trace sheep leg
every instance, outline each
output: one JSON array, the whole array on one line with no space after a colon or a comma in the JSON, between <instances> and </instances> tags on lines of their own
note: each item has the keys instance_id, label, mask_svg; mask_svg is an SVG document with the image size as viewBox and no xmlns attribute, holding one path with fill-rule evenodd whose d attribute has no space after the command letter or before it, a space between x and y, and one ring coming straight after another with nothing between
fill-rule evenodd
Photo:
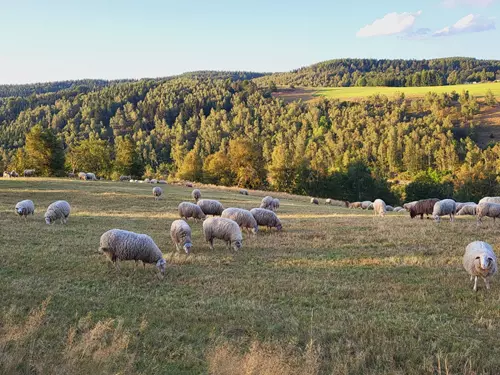
<instances>
[{"instance_id":1,"label":"sheep leg","mask_svg":"<svg viewBox=\"0 0 500 375\"><path fill-rule=\"evenodd\" d=\"M213 238L208 241L209 243L210 249L213 250L214 250L213 242Z\"/></svg>"},{"instance_id":2,"label":"sheep leg","mask_svg":"<svg viewBox=\"0 0 500 375\"><path fill-rule=\"evenodd\" d=\"M473 290L475 293L477 290L477 282L478 278L476 275L475 278Z\"/></svg>"},{"instance_id":3,"label":"sheep leg","mask_svg":"<svg viewBox=\"0 0 500 375\"><path fill-rule=\"evenodd\" d=\"M421 220L423 220L423 214L419 215L421 216Z\"/></svg>"},{"instance_id":4,"label":"sheep leg","mask_svg":"<svg viewBox=\"0 0 500 375\"><path fill-rule=\"evenodd\" d=\"M120 264L119 263L119 259L116 259L114 263L115 263L115 267L118 272L122 271L121 270Z\"/></svg>"},{"instance_id":5,"label":"sheep leg","mask_svg":"<svg viewBox=\"0 0 500 375\"><path fill-rule=\"evenodd\" d=\"M486 289L488 290L490 289L490 285L489 280L488 278L483 278L483 279L485 283Z\"/></svg>"}]
</instances>

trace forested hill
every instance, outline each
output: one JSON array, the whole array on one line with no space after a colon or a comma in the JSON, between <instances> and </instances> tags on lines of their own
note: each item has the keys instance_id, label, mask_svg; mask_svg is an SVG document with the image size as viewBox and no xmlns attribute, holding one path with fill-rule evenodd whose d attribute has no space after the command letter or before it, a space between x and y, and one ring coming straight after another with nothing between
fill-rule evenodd
<instances>
[{"instance_id":1,"label":"forested hill","mask_svg":"<svg viewBox=\"0 0 500 375\"><path fill-rule=\"evenodd\" d=\"M382 198L394 203L400 192L387 180L422 178L433 190L417 189L418 194L441 197L453 194L467 200L496 193L496 179L500 170L500 145L481 150L474 141L475 116L479 113L480 104L466 93L456 94L429 94L424 98L407 101L402 97L392 98L377 96L353 103L323 99L310 103L285 103L251 81L177 78L163 81L146 80L112 85L93 91L83 93L69 90L23 97L0 98L0 167L4 170L36 169L38 175L64 175L69 171L90 171L106 178L117 178L121 175L130 175L137 178L157 176L216 184L268 189L351 200ZM495 106L494 97L488 105Z\"/></svg>"},{"instance_id":2,"label":"forested hill","mask_svg":"<svg viewBox=\"0 0 500 375\"><path fill-rule=\"evenodd\" d=\"M472 58L457 57L426 60L386 60L364 59L339 59L322 62L286 73L279 73L256 79L257 84L267 86L274 84L282 86L335 87L364 86L391 86L395 87L416 86L429 86L450 85L473 82L492 81L500 78L500 60L480 60Z\"/></svg>"}]
</instances>

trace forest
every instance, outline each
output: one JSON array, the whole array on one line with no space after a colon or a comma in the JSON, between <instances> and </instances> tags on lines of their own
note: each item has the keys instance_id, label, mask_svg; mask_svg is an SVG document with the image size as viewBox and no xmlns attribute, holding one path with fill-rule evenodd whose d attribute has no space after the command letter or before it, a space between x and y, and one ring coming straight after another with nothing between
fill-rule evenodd
<instances>
[{"instance_id":1,"label":"forest","mask_svg":"<svg viewBox=\"0 0 500 375\"><path fill-rule=\"evenodd\" d=\"M70 171L92 172L107 179L118 179L121 174L137 177L158 177L215 184L274 190L354 201L382 197L389 202L431 196L453 196L463 201L497 193L497 178L500 171L500 146L493 143L483 151L473 140L480 106L496 106L496 99L490 95L482 104L466 92L447 94L428 94L424 99L406 100L402 94L393 98L374 96L359 102L320 99L311 103L295 102L287 103L271 96L269 88L261 88L254 81L242 80L181 77L167 80L145 80L109 85L88 91L70 87L56 92L0 98L0 167L7 170L35 169L38 176L64 176Z\"/></svg>"},{"instance_id":2,"label":"forest","mask_svg":"<svg viewBox=\"0 0 500 375\"><path fill-rule=\"evenodd\" d=\"M335 87L368 86L410 87L452 85L466 83L494 81L500 79L500 61L494 60L480 60L473 58L456 57L425 60L412 60L338 59L323 62L289 72L268 75L255 81L260 85L267 86L274 84L280 86Z\"/></svg>"}]
</instances>

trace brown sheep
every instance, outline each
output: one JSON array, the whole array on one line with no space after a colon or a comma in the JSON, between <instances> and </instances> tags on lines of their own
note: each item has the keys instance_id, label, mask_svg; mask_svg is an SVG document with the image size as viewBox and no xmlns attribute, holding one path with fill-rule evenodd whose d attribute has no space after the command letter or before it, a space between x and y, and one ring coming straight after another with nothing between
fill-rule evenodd
<instances>
[{"instance_id":1,"label":"brown sheep","mask_svg":"<svg viewBox=\"0 0 500 375\"><path fill-rule=\"evenodd\" d=\"M434 206L435 203L439 201L439 199L435 198L430 198L432 199L428 199L420 200L412 206L410 208L410 217L413 218L419 215L421 215L420 216L422 220L424 214L428 215L432 215Z\"/></svg>"},{"instance_id":2,"label":"brown sheep","mask_svg":"<svg viewBox=\"0 0 500 375\"><path fill-rule=\"evenodd\" d=\"M359 208L361 208L361 202L351 202L353 203L348 203L348 207L352 209Z\"/></svg>"}]
</instances>

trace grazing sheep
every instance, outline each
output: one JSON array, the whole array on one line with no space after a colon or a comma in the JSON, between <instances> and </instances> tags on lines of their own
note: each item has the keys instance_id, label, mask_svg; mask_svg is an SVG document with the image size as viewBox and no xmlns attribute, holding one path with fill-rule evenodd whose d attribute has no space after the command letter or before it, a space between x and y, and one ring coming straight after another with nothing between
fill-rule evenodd
<instances>
[{"instance_id":1,"label":"grazing sheep","mask_svg":"<svg viewBox=\"0 0 500 375\"><path fill-rule=\"evenodd\" d=\"M193 184L191 183L186 183L185 186L191 188L193 187Z\"/></svg>"},{"instance_id":2,"label":"grazing sheep","mask_svg":"<svg viewBox=\"0 0 500 375\"><path fill-rule=\"evenodd\" d=\"M150 183L150 179L149 178L145 178L147 179L144 179L144 183Z\"/></svg>"},{"instance_id":3,"label":"grazing sheep","mask_svg":"<svg viewBox=\"0 0 500 375\"><path fill-rule=\"evenodd\" d=\"M81 180L87 180L87 173L83 172L79 172L78 174L78 178Z\"/></svg>"},{"instance_id":4,"label":"grazing sheep","mask_svg":"<svg viewBox=\"0 0 500 375\"><path fill-rule=\"evenodd\" d=\"M247 231L251 230L253 234L257 234L258 230L258 226L256 221L254 217L251 212L245 209L237 208L226 208L222 213L221 217L224 218L230 219L236 222L241 228L245 228Z\"/></svg>"},{"instance_id":5,"label":"grazing sheep","mask_svg":"<svg viewBox=\"0 0 500 375\"><path fill-rule=\"evenodd\" d=\"M464 206L469 205L476 205L476 203L474 202L467 202L465 203L461 202L457 202L456 205L456 210L457 212L461 210Z\"/></svg>"},{"instance_id":6,"label":"grazing sheep","mask_svg":"<svg viewBox=\"0 0 500 375\"><path fill-rule=\"evenodd\" d=\"M15 178L19 177L19 174L15 171L11 171L10 174L11 177Z\"/></svg>"},{"instance_id":7,"label":"grazing sheep","mask_svg":"<svg viewBox=\"0 0 500 375\"><path fill-rule=\"evenodd\" d=\"M410 202L403 204L403 208L409 212L410 212L411 208L412 207L417 203L419 202L417 201L413 201L411 202Z\"/></svg>"},{"instance_id":8,"label":"grazing sheep","mask_svg":"<svg viewBox=\"0 0 500 375\"><path fill-rule=\"evenodd\" d=\"M158 182L158 180L156 179L151 179L150 182L152 184L157 184Z\"/></svg>"},{"instance_id":9,"label":"grazing sheep","mask_svg":"<svg viewBox=\"0 0 500 375\"><path fill-rule=\"evenodd\" d=\"M197 202L197 204L202 210L205 215L207 215L220 216L222 213L224 209L223 205L218 201L216 200L202 199Z\"/></svg>"},{"instance_id":10,"label":"grazing sheep","mask_svg":"<svg viewBox=\"0 0 500 375\"><path fill-rule=\"evenodd\" d=\"M475 241L467 245L463 259L463 268L469 273L471 281L474 279L474 284L473 291L477 292L477 285L478 277L482 277L485 283L486 289L490 289L489 278L497 272L497 261L496 256L492 248L488 243L481 241Z\"/></svg>"},{"instance_id":11,"label":"grazing sheep","mask_svg":"<svg viewBox=\"0 0 500 375\"><path fill-rule=\"evenodd\" d=\"M332 205L332 199L330 198L328 198L325 200L325 204L330 205Z\"/></svg>"},{"instance_id":12,"label":"grazing sheep","mask_svg":"<svg viewBox=\"0 0 500 375\"><path fill-rule=\"evenodd\" d=\"M155 201L159 200L163 193L163 190L159 187L154 187L153 190L152 190Z\"/></svg>"},{"instance_id":13,"label":"grazing sheep","mask_svg":"<svg viewBox=\"0 0 500 375\"><path fill-rule=\"evenodd\" d=\"M280 202L279 199L275 198L274 197L270 205L269 209L273 210L271 211L276 211L278 210L280 206Z\"/></svg>"},{"instance_id":14,"label":"grazing sheep","mask_svg":"<svg viewBox=\"0 0 500 375\"><path fill-rule=\"evenodd\" d=\"M35 215L34 214L35 210L34 203L30 200L25 200L18 202L15 207L15 209L16 213L20 216L24 216L26 219L29 214Z\"/></svg>"},{"instance_id":15,"label":"grazing sheep","mask_svg":"<svg viewBox=\"0 0 500 375\"><path fill-rule=\"evenodd\" d=\"M362 208L362 202L351 202L353 203L349 203L348 206L351 209Z\"/></svg>"},{"instance_id":16,"label":"grazing sheep","mask_svg":"<svg viewBox=\"0 0 500 375\"><path fill-rule=\"evenodd\" d=\"M370 209L370 205L371 206L373 205L371 201L364 201L362 202L361 203L361 208L364 210Z\"/></svg>"},{"instance_id":17,"label":"grazing sheep","mask_svg":"<svg viewBox=\"0 0 500 375\"><path fill-rule=\"evenodd\" d=\"M260 206L260 208L269 209L272 203L273 199L271 196L265 196L262 200Z\"/></svg>"},{"instance_id":18,"label":"grazing sheep","mask_svg":"<svg viewBox=\"0 0 500 375\"><path fill-rule=\"evenodd\" d=\"M166 262L161 251L150 236L119 229L113 229L104 233L100 238L100 244L99 251L103 253L114 265L118 271L120 268L118 261L131 260L135 261L134 271L138 261L142 261L144 268L146 263L155 263L162 276L165 274Z\"/></svg>"},{"instance_id":19,"label":"grazing sheep","mask_svg":"<svg viewBox=\"0 0 500 375\"><path fill-rule=\"evenodd\" d=\"M254 208L250 210L256 221L259 226L265 226L269 229L275 227L278 231L282 231L282 225L279 219L276 214L272 211L267 209L259 208Z\"/></svg>"},{"instance_id":20,"label":"grazing sheep","mask_svg":"<svg viewBox=\"0 0 500 375\"><path fill-rule=\"evenodd\" d=\"M76 176L76 174L72 172L68 172L67 175L68 178L75 178Z\"/></svg>"},{"instance_id":21,"label":"grazing sheep","mask_svg":"<svg viewBox=\"0 0 500 375\"><path fill-rule=\"evenodd\" d=\"M478 202L481 203L495 203L500 204L500 197L484 197Z\"/></svg>"},{"instance_id":22,"label":"grazing sheep","mask_svg":"<svg viewBox=\"0 0 500 375\"><path fill-rule=\"evenodd\" d=\"M424 199L416 202L406 203L407 207L404 207L410 212L410 216L412 219L417 216L420 215L421 219L423 219L423 214L430 215L433 213L433 210L435 203L439 201L439 199L433 198L429 199Z\"/></svg>"},{"instance_id":23,"label":"grazing sheep","mask_svg":"<svg viewBox=\"0 0 500 375\"><path fill-rule=\"evenodd\" d=\"M393 211L394 212L398 212L407 211L402 207L398 206L394 208Z\"/></svg>"},{"instance_id":24,"label":"grazing sheep","mask_svg":"<svg viewBox=\"0 0 500 375\"><path fill-rule=\"evenodd\" d=\"M438 222L440 222L440 217L442 216L449 215L450 217L450 221L453 222L456 211L456 204L454 200L450 199L445 199L439 201L434 204L432 216Z\"/></svg>"},{"instance_id":25,"label":"grazing sheep","mask_svg":"<svg viewBox=\"0 0 500 375\"><path fill-rule=\"evenodd\" d=\"M248 191L245 189L240 189L239 192L239 194L245 195L249 195Z\"/></svg>"},{"instance_id":26,"label":"grazing sheep","mask_svg":"<svg viewBox=\"0 0 500 375\"><path fill-rule=\"evenodd\" d=\"M11 178L11 176L9 172L4 171L3 174L3 178Z\"/></svg>"},{"instance_id":27,"label":"grazing sheep","mask_svg":"<svg viewBox=\"0 0 500 375\"><path fill-rule=\"evenodd\" d=\"M319 202L317 198L311 198L310 203L312 204L319 205Z\"/></svg>"},{"instance_id":28,"label":"grazing sheep","mask_svg":"<svg viewBox=\"0 0 500 375\"><path fill-rule=\"evenodd\" d=\"M180 246L182 246L187 255L189 254L192 246L191 233L191 229L189 225L183 220L176 220L171 224L170 235L172 240L178 252L180 250Z\"/></svg>"},{"instance_id":29,"label":"grazing sheep","mask_svg":"<svg viewBox=\"0 0 500 375\"><path fill-rule=\"evenodd\" d=\"M386 205L384 201L380 199L376 199L373 203L374 214L380 216L384 216L386 212Z\"/></svg>"},{"instance_id":30,"label":"grazing sheep","mask_svg":"<svg viewBox=\"0 0 500 375\"><path fill-rule=\"evenodd\" d=\"M491 203L483 202L477 205L476 209L477 221L478 225L482 222L482 218L486 216L486 217L490 217L494 219L494 223L496 219L496 218L500 216L500 204L495 203Z\"/></svg>"},{"instance_id":31,"label":"grazing sheep","mask_svg":"<svg viewBox=\"0 0 500 375\"><path fill-rule=\"evenodd\" d=\"M475 216L477 212L477 204L473 203L475 204L468 204L464 206L459 210L457 209L458 211L456 215L462 216L463 215L471 215Z\"/></svg>"},{"instance_id":32,"label":"grazing sheep","mask_svg":"<svg viewBox=\"0 0 500 375\"><path fill-rule=\"evenodd\" d=\"M35 171L36 173L35 169L25 169L23 173L24 177L34 177L35 175Z\"/></svg>"},{"instance_id":33,"label":"grazing sheep","mask_svg":"<svg viewBox=\"0 0 500 375\"><path fill-rule=\"evenodd\" d=\"M133 178L129 175L122 175L120 176L119 177L119 181L128 181L132 179Z\"/></svg>"},{"instance_id":34,"label":"grazing sheep","mask_svg":"<svg viewBox=\"0 0 500 375\"><path fill-rule=\"evenodd\" d=\"M86 173L87 180L96 181L97 181L96 175L93 173Z\"/></svg>"},{"instance_id":35,"label":"grazing sheep","mask_svg":"<svg viewBox=\"0 0 500 375\"><path fill-rule=\"evenodd\" d=\"M62 223L66 223L68 218L70 214L71 208L68 202L63 200L59 200L54 202L48 206L47 210L44 216L47 224L53 224L56 220L60 219Z\"/></svg>"},{"instance_id":36,"label":"grazing sheep","mask_svg":"<svg viewBox=\"0 0 500 375\"><path fill-rule=\"evenodd\" d=\"M168 183L164 180L160 180L159 179L158 184L166 184Z\"/></svg>"},{"instance_id":37,"label":"grazing sheep","mask_svg":"<svg viewBox=\"0 0 500 375\"><path fill-rule=\"evenodd\" d=\"M191 217L195 219L195 221L200 220L204 220L206 217L201 208L197 205L190 202L181 202L178 207L179 216L182 218L186 219L186 220Z\"/></svg>"},{"instance_id":38,"label":"grazing sheep","mask_svg":"<svg viewBox=\"0 0 500 375\"><path fill-rule=\"evenodd\" d=\"M194 189L191 194L193 199L194 199L195 202L199 202L197 201L201 199L201 193L199 189Z\"/></svg>"},{"instance_id":39,"label":"grazing sheep","mask_svg":"<svg viewBox=\"0 0 500 375\"><path fill-rule=\"evenodd\" d=\"M214 250L213 241L215 238L219 239L224 240L229 248L232 247L236 252L240 249L242 245L242 236L240 228L238 224L234 221L230 219L224 218L218 218L213 217L208 219L204 221L203 226L203 231L205 240L210 243L210 249Z\"/></svg>"},{"instance_id":40,"label":"grazing sheep","mask_svg":"<svg viewBox=\"0 0 500 375\"><path fill-rule=\"evenodd\" d=\"M393 212L394 210L393 206L389 205L386 205L386 212Z\"/></svg>"}]
</instances>

